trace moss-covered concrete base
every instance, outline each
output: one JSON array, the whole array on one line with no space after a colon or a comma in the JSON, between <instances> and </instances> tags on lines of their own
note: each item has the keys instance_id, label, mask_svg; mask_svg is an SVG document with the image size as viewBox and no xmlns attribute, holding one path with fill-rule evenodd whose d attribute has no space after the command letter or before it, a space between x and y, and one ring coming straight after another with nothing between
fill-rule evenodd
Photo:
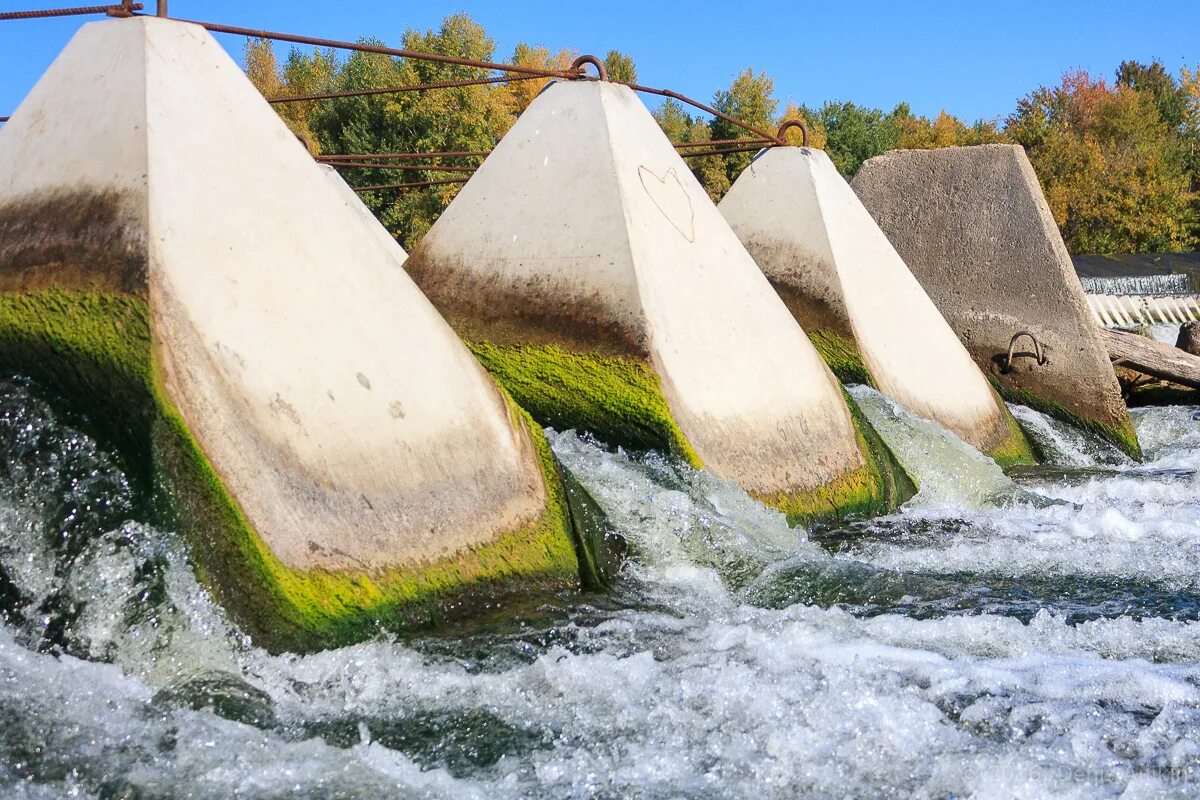
<instances>
[{"instance_id":1,"label":"moss-covered concrete base","mask_svg":"<svg viewBox=\"0 0 1200 800\"><path fill-rule=\"evenodd\" d=\"M134 477L153 486L156 512L164 520L177 524L189 540L197 574L236 621L261 645L274 650L305 650L351 643L382 629L396 630L483 612L513 591L556 590L579 585L579 564L571 535L570 515L555 461L543 434L520 408L508 400L512 422L530 434L539 456L548 496L545 512L538 518L485 544L430 563L370 572L291 569L278 560L242 513L164 392L154 353L149 305L136 293L40 291L0 294L0 366L29 375L66 400L74 415L90 430L114 443Z\"/></svg>"},{"instance_id":2,"label":"moss-covered concrete base","mask_svg":"<svg viewBox=\"0 0 1200 800\"><path fill-rule=\"evenodd\" d=\"M844 384L861 384L878 388L869 372L853 339L825 330L808 333L810 340L829 367ZM1030 442L1017 422L997 394L996 401L1008 427L1007 433L1001 442L985 452L1003 468L1036 465L1038 460Z\"/></svg>"},{"instance_id":3,"label":"moss-covered concrete base","mask_svg":"<svg viewBox=\"0 0 1200 800\"><path fill-rule=\"evenodd\" d=\"M1110 426L1095 420L1086 418L1074 413L1062 406L1032 393L1001 382L993 377L992 384L1006 401L1027 406L1061 420L1076 427L1094 434L1115 445L1132 458L1139 461L1142 459L1142 451L1132 424L1127 421L1119 427Z\"/></svg>"},{"instance_id":4,"label":"moss-covered concrete base","mask_svg":"<svg viewBox=\"0 0 1200 800\"><path fill-rule=\"evenodd\" d=\"M704 466L671 414L657 375L647 362L625 356L606 356L570 350L554 345L522 345L500 346L485 342L467 340L467 344L499 384L540 423L562 430L574 429L591 433L609 444L637 450L662 450L698 468Z\"/></svg>"},{"instance_id":5,"label":"moss-covered concrete base","mask_svg":"<svg viewBox=\"0 0 1200 800\"><path fill-rule=\"evenodd\" d=\"M843 384L861 384L877 388L862 358L856 342L853 339L828 330L808 331L808 337L821 357Z\"/></svg>"},{"instance_id":6,"label":"moss-covered concrete base","mask_svg":"<svg viewBox=\"0 0 1200 800\"><path fill-rule=\"evenodd\" d=\"M557 428L590 432L608 444L639 450L663 450L699 469L704 465L672 416L658 378L649 364L630 357L591 354L551 345L502 345L468 340L468 345L501 386L540 423ZM859 446L867 463L859 469L812 491L753 496L786 513L793 524L820 521L837 522L849 516L870 516L890 511L916 493L914 485L847 395L854 417Z\"/></svg>"},{"instance_id":7,"label":"moss-covered concrete base","mask_svg":"<svg viewBox=\"0 0 1200 800\"><path fill-rule=\"evenodd\" d=\"M803 494L756 498L767 504L780 509L786 514L790 524L839 524L852 518L876 516L892 511L916 494L918 488L861 412L853 398L843 391L852 416L859 446L866 462L862 467L830 484Z\"/></svg>"},{"instance_id":8,"label":"moss-covered concrete base","mask_svg":"<svg viewBox=\"0 0 1200 800\"><path fill-rule=\"evenodd\" d=\"M998 445L984 453L992 458L1003 469L1025 466L1033 466L1041 462L1031 441L1015 418L1004 404L1002 398L996 393L996 401L1008 426L1008 434Z\"/></svg>"}]
</instances>

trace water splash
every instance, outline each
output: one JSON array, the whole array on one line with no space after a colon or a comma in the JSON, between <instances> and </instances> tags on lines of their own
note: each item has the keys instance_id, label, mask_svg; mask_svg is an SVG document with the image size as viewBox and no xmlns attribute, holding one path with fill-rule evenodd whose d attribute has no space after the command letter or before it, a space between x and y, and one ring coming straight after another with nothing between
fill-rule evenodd
<instances>
[{"instance_id":1,"label":"water splash","mask_svg":"<svg viewBox=\"0 0 1200 800\"><path fill-rule=\"evenodd\" d=\"M727 482L659 457L611 451L569 432L549 434L556 454L596 498L630 544L632 558L613 592L462 633L373 642L308 656L271 656L245 643L196 585L176 536L147 526L112 460L19 386L0 389L0 564L9 576L0 639L0 793L17 797L541 797L1048 796L1063 797L1194 796L1200 787L1200 488L1192 460L1200 456L1200 425L1189 408L1135 413L1149 463L1034 472L1017 479L1021 490L1066 504L984 503L999 480L988 470L963 494L939 470L975 469L974 459L938 434L907 457L938 490L894 515L855 527L821 546ZM914 423L895 407L879 409L901 430Z\"/></svg>"},{"instance_id":2,"label":"water splash","mask_svg":"<svg viewBox=\"0 0 1200 800\"><path fill-rule=\"evenodd\" d=\"M918 495L909 502L915 506L936 506L946 504L956 504L965 506L992 505L1010 502L1020 494L1020 490L992 460L964 442L937 422L916 416L894 400L867 386L855 385L848 388L863 413L919 487Z\"/></svg>"},{"instance_id":3,"label":"water splash","mask_svg":"<svg viewBox=\"0 0 1200 800\"><path fill-rule=\"evenodd\" d=\"M1076 467L1131 466L1134 462L1117 448L1097 437L1038 411L1022 405L1008 404L1008 408L1034 442L1037 449L1051 466Z\"/></svg>"}]
</instances>

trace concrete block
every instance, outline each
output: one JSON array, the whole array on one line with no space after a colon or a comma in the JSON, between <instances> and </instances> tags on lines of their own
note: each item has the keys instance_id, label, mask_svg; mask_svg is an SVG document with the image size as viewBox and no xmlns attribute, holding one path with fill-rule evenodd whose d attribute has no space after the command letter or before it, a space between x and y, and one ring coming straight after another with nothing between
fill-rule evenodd
<instances>
[{"instance_id":1,"label":"concrete block","mask_svg":"<svg viewBox=\"0 0 1200 800\"><path fill-rule=\"evenodd\" d=\"M498 388L403 270L404 253L338 179L317 166L216 41L199 27L154 17L95 22L82 28L0 132L0 363L43 380L74 403L123 453L136 479L160 489L159 497L190 539L199 576L258 643L276 649L302 649L354 641L387 626L418 624L450 614L470 615L508 592L576 585L578 568L558 473L541 431Z\"/></svg>"},{"instance_id":2,"label":"concrete block","mask_svg":"<svg viewBox=\"0 0 1200 800\"><path fill-rule=\"evenodd\" d=\"M1084 293L1032 167L1021 146L987 145L922 151L895 151L866 161L852 182L854 190L981 368L1008 400L1027 404L1097 432L1135 457L1141 453L1110 363Z\"/></svg>"},{"instance_id":3,"label":"concrete block","mask_svg":"<svg viewBox=\"0 0 1200 800\"><path fill-rule=\"evenodd\" d=\"M1030 447L1019 427L945 320L825 153L815 148L775 147L762 152L738 178L720 204L719 209L825 359L844 382L871 384L922 418L935 420L1003 465L1034 463Z\"/></svg>"},{"instance_id":4,"label":"concrete block","mask_svg":"<svg viewBox=\"0 0 1200 800\"><path fill-rule=\"evenodd\" d=\"M599 81L553 83L531 104L411 254L406 269L504 387L539 420L556 427L588 430L612 444L667 450L740 484L751 494L799 519L887 509L905 494L887 448L871 446L856 423L840 386L636 95L626 87Z\"/></svg>"}]
</instances>

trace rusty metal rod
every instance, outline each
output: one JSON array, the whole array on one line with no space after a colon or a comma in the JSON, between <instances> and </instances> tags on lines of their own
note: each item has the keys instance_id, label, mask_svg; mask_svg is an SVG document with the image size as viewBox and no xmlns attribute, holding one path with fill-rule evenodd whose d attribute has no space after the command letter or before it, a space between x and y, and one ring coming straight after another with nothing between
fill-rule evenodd
<instances>
[{"instance_id":1,"label":"rusty metal rod","mask_svg":"<svg viewBox=\"0 0 1200 800\"><path fill-rule=\"evenodd\" d=\"M2 116L4 117L0 117L0 123L6 123L10 120L10 116Z\"/></svg>"},{"instance_id":2,"label":"rusty metal rod","mask_svg":"<svg viewBox=\"0 0 1200 800\"><path fill-rule=\"evenodd\" d=\"M302 102L400 93L461 87L476 85L543 79L547 76L531 75L507 76L458 80L384 88L365 89L268 98L268 103L275 104Z\"/></svg>"},{"instance_id":3,"label":"rusty metal rod","mask_svg":"<svg viewBox=\"0 0 1200 800\"><path fill-rule=\"evenodd\" d=\"M353 168L410 171L445 172L473 172L478 168L471 166L431 165L427 164L407 165L402 164L349 162L337 160L333 161L327 161L322 157L316 157L318 162L330 165L336 168Z\"/></svg>"},{"instance_id":4,"label":"rusty metal rod","mask_svg":"<svg viewBox=\"0 0 1200 800\"><path fill-rule=\"evenodd\" d=\"M685 158L715 156L738 153L755 153L765 148L762 146L749 147L726 149L718 149L709 151L681 153L681 158ZM766 146L774 146L773 142Z\"/></svg>"},{"instance_id":5,"label":"rusty metal rod","mask_svg":"<svg viewBox=\"0 0 1200 800\"><path fill-rule=\"evenodd\" d=\"M395 159L416 159L435 158L486 157L491 151L448 151L446 152L405 153L384 153L376 154L364 153L342 154L321 154L320 158L327 160Z\"/></svg>"},{"instance_id":6,"label":"rusty metal rod","mask_svg":"<svg viewBox=\"0 0 1200 800\"><path fill-rule=\"evenodd\" d=\"M678 149L706 147L718 145L737 144L775 143L773 139L737 138L733 139L724 139L703 141L671 143Z\"/></svg>"},{"instance_id":7,"label":"rusty metal rod","mask_svg":"<svg viewBox=\"0 0 1200 800\"><path fill-rule=\"evenodd\" d=\"M439 54L386 47L381 45L373 45L233 26L201 21L181 19L177 21L201 26L211 32L287 42L317 47L349 50L419 60L438 62L483 69L538 76L577 79L582 75L582 70L546 70L515 65L495 63Z\"/></svg>"},{"instance_id":8,"label":"rusty metal rod","mask_svg":"<svg viewBox=\"0 0 1200 800\"><path fill-rule=\"evenodd\" d=\"M778 144L783 144L777 137L754 126L736 119L714 108L686 96L670 90L653 88L630 82L620 82L636 91L671 98L697 108L713 116L720 118L754 134L760 138Z\"/></svg>"},{"instance_id":9,"label":"rusty metal rod","mask_svg":"<svg viewBox=\"0 0 1200 800\"><path fill-rule=\"evenodd\" d=\"M143 5L139 3L122 2L121 4L26 11L0 12L0 21L9 20L23 20L49 18L83 15L102 14L117 16L124 16L143 9Z\"/></svg>"},{"instance_id":10,"label":"rusty metal rod","mask_svg":"<svg viewBox=\"0 0 1200 800\"><path fill-rule=\"evenodd\" d=\"M462 178L460 179L455 179L415 182L409 183L389 184L351 187L357 192L426 187L466 183L468 179Z\"/></svg>"}]
</instances>

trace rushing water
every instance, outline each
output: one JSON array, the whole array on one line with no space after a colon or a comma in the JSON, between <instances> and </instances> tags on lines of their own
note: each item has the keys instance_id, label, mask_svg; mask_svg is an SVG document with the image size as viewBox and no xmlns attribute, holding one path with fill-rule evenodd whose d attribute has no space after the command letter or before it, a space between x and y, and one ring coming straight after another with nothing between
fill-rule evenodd
<instances>
[{"instance_id":1,"label":"rushing water","mask_svg":"<svg viewBox=\"0 0 1200 800\"><path fill-rule=\"evenodd\" d=\"M843 529L798 531L726 482L655 457L611 453L571 433L551 434L558 457L589 488L629 543L630 558L612 592L547 602L506 621L419 639L388 639L302 657L269 655L246 642L196 584L176 535L141 525L138 501L111 457L62 423L20 383L0 385L0 795L23 798L438 797L1190 797L1200 792L1200 415L1184 407L1136 411L1135 422L1149 458L1142 466L1029 409L1014 409L1056 464L1009 478L964 445L867 389L854 389L856 398L924 488L900 513Z\"/></svg>"}]
</instances>

